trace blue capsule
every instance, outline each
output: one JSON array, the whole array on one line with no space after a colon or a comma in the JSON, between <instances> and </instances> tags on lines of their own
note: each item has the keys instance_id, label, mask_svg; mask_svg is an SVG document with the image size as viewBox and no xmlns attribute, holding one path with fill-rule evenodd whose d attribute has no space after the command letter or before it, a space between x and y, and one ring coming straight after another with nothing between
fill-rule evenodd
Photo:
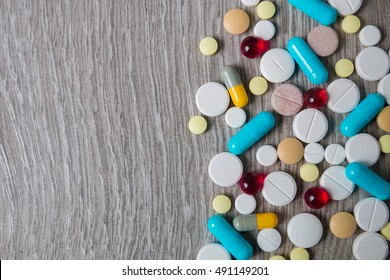
<instances>
[{"instance_id":1,"label":"blue capsule","mask_svg":"<svg viewBox=\"0 0 390 280\"><path fill-rule=\"evenodd\" d=\"M351 137L359 133L361 129L365 127L370 121L374 119L377 114L383 109L385 103L384 98L381 94L373 93L374 94L369 94L366 98L362 100L354 110L341 122L340 127L341 132L344 136Z\"/></svg>"},{"instance_id":2,"label":"blue capsule","mask_svg":"<svg viewBox=\"0 0 390 280\"><path fill-rule=\"evenodd\" d=\"M324 25L330 25L336 22L337 16L337 10L332 7L321 0L289 0L290 4L303 12L310 17Z\"/></svg>"}]
</instances>

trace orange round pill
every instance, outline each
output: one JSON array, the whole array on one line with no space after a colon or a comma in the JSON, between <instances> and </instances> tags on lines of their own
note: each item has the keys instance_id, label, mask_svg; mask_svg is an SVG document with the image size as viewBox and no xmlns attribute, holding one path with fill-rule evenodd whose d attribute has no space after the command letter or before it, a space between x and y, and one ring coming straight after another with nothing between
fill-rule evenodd
<instances>
[{"instance_id":1,"label":"orange round pill","mask_svg":"<svg viewBox=\"0 0 390 280\"><path fill-rule=\"evenodd\" d=\"M333 235L339 238L348 238L352 236L355 232L357 227L356 221L353 215L347 212L340 212L333 215L330 220L329 226L331 231Z\"/></svg>"},{"instance_id":2,"label":"orange round pill","mask_svg":"<svg viewBox=\"0 0 390 280\"><path fill-rule=\"evenodd\" d=\"M294 138L287 138L280 142L278 146L277 151L279 158L283 163L290 164L294 164L299 162L303 157L304 153L304 149L302 143L298 140Z\"/></svg>"},{"instance_id":3,"label":"orange round pill","mask_svg":"<svg viewBox=\"0 0 390 280\"><path fill-rule=\"evenodd\" d=\"M382 130L386 132L390 132L390 106L386 106L378 115L376 120L378 125Z\"/></svg>"},{"instance_id":4,"label":"orange round pill","mask_svg":"<svg viewBox=\"0 0 390 280\"><path fill-rule=\"evenodd\" d=\"M244 33L248 29L250 24L250 20L248 14L244 11L241 9L232 9L225 14L223 23L224 25L225 30L229 33L233 35L238 35Z\"/></svg>"}]
</instances>

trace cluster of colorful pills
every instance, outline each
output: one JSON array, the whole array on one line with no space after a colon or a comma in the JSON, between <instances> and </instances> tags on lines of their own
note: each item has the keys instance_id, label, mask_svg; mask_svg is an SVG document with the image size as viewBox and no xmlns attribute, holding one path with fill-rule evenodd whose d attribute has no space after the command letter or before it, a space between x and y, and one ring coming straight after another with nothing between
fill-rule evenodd
<instances>
[{"instance_id":1,"label":"cluster of colorful pills","mask_svg":"<svg viewBox=\"0 0 390 280\"><path fill-rule=\"evenodd\" d=\"M285 83L276 86L271 97L272 109L283 116L294 116L292 127L294 138L283 139L276 148L270 145L262 145L256 152L257 162L263 166L273 166L278 160L287 165L295 165L303 159L307 161L299 169L300 178L306 182L318 181L318 185L307 189L304 195L304 201L311 209L322 209L332 200L344 200L352 194L356 184L374 196L360 200L355 206L353 215L347 212L339 212L333 215L329 222L329 230L336 238L349 238L354 235L358 227L365 231L354 240L352 251L356 259L387 259L390 236L389 209L383 200L390 199L390 184L368 168L378 161L381 151L385 154L390 153L390 135L384 135L378 140L368 133L361 133L362 129L375 118L379 128L385 132L390 132L390 106L385 106L385 102L390 103L390 58L386 52L375 46L381 39L381 34L377 26L367 25L359 32L359 39L364 48L357 56L354 63L348 59L339 60L335 66L335 74L341 78L331 82L326 89L315 87L302 92L296 85ZM246 124L246 113L242 108L248 104L249 97L235 67L231 65L221 68L221 77L225 85L215 82L209 82L200 87L195 98L199 112L208 117L215 117L225 113L226 124L233 128L241 128L227 143L228 152L219 153L212 158L208 167L209 178L218 186L229 187L238 184L242 192L234 201L234 206L239 214L230 224L222 215L231 210L232 202L227 195L218 195L211 201L216 214L208 219L208 229L220 243L206 244L198 253L197 259L250 259L253 254L253 247L239 232L258 230L257 243L263 252L275 252L282 243L282 236L277 229L278 219L276 213L262 213L252 214L256 209L256 196L259 192L268 204L278 207L286 206L295 199L297 192L297 183L293 176L283 171L276 171L268 174L244 172L243 164L238 156L243 154L275 127L275 118L273 113L265 111L259 113ZM361 8L362 0L328 0L328 4L320 0L288 0L290 4L322 24L309 31L306 39L294 37L287 41L286 48L271 48L270 40L275 36L275 25L267 20L274 16L276 9L272 1L240 0L245 7L256 7L256 12L261 20L254 26L254 36L248 36L241 42L240 49L244 56L253 59L261 56L259 67L261 74L250 81L249 88L254 95L263 95L268 89L268 83L284 83L294 74L296 63L312 84L317 85L327 82L330 73L319 58L333 55L339 46L339 36L330 26L335 23L338 15L343 17L341 28L346 34L353 34L359 31L362 22L354 14ZM287 225L287 237L296 247L290 253L290 260L306 260L310 258L307 249L315 246L322 240L323 224L314 214L300 213L291 218ZM320 109L326 106L333 112L341 114L350 113L341 123L339 129L342 134L349 138L344 145L333 143L324 148L319 142L328 134L328 119ZM229 34L238 35L245 33L250 25L250 18L244 10L238 8L226 12L222 25ZM379 81L378 92L369 94L360 102L360 91L356 84L348 78L355 70L364 81ZM215 54L218 49L218 42L210 36L200 41L199 49L206 57ZM195 115L189 122L189 129L195 134L202 134L207 128L206 118ZM321 174L317 165L324 160L331 166ZM269 259L284 260L284 256L276 255ZM347 167L341 166L346 159L349 163ZM228 110L230 101L235 105Z\"/></svg>"}]
</instances>

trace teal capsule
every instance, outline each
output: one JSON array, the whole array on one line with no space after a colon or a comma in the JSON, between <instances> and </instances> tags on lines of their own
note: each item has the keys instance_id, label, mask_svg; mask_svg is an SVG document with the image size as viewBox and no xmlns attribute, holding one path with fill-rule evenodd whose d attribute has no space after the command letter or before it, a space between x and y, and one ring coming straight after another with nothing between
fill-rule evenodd
<instances>
[{"instance_id":1,"label":"teal capsule","mask_svg":"<svg viewBox=\"0 0 390 280\"><path fill-rule=\"evenodd\" d=\"M332 7L321 0L289 0L289 3L296 8L300 10L310 17L324 25L331 25L336 22L337 16L337 10Z\"/></svg>"}]
</instances>

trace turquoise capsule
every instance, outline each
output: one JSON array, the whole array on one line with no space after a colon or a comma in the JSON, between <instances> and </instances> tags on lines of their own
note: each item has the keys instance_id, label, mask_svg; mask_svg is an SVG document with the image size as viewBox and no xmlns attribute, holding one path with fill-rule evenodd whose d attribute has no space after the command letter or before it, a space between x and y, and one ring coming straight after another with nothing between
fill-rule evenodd
<instances>
[{"instance_id":1,"label":"turquoise capsule","mask_svg":"<svg viewBox=\"0 0 390 280\"><path fill-rule=\"evenodd\" d=\"M243 153L270 131L275 125L275 119L271 112L260 112L230 139L228 143L228 150L235 155L239 155Z\"/></svg>"},{"instance_id":2,"label":"turquoise capsule","mask_svg":"<svg viewBox=\"0 0 390 280\"><path fill-rule=\"evenodd\" d=\"M300 37L293 37L288 41L287 48L289 52L297 63L301 69L308 78L313 84L321 84L325 82L328 78L328 71L320 60L314 52L306 42Z\"/></svg>"},{"instance_id":3,"label":"turquoise capsule","mask_svg":"<svg viewBox=\"0 0 390 280\"><path fill-rule=\"evenodd\" d=\"M347 165L345 173L347 178L351 181L371 194L381 200L386 200L390 198L390 184L367 167L359 162L354 162Z\"/></svg>"},{"instance_id":4,"label":"turquoise capsule","mask_svg":"<svg viewBox=\"0 0 390 280\"><path fill-rule=\"evenodd\" d=\"M377 114L383 109L385 103L384 98L381 94L377 93L372 93L374 94L369 94L366 98L362 100L354 110L341 122L340 127L341 132L344 136L351 137L359 133L359 131L367 125L370 121L374 119Z\"/></svg>"},{"instance_id":5,"label":"turquoise capsule","mask_svg":"<svg viewBox=\"0 0 390 280\"><path fill-rule=\"evenodd\" d=\"M250 259L253 254L253 249L251 245L225 220L222 216L218 215L213 215L215 216L210 217L208 221L208 229L229 252L238 260L246 260Z\"/></svg>"},{"instance_id":6,"label":"turquoise capsule","mask_svg":"<svg viewBox=\"0 0 390 280\"><path fill-rule=\"evenodd\" d=\"M310 17L324 25L331 25L336 22L337 16L337 10L332 7L321 0L289 0L289 3L296 8L300 10Z\"/></svg>"}]
</instances>

